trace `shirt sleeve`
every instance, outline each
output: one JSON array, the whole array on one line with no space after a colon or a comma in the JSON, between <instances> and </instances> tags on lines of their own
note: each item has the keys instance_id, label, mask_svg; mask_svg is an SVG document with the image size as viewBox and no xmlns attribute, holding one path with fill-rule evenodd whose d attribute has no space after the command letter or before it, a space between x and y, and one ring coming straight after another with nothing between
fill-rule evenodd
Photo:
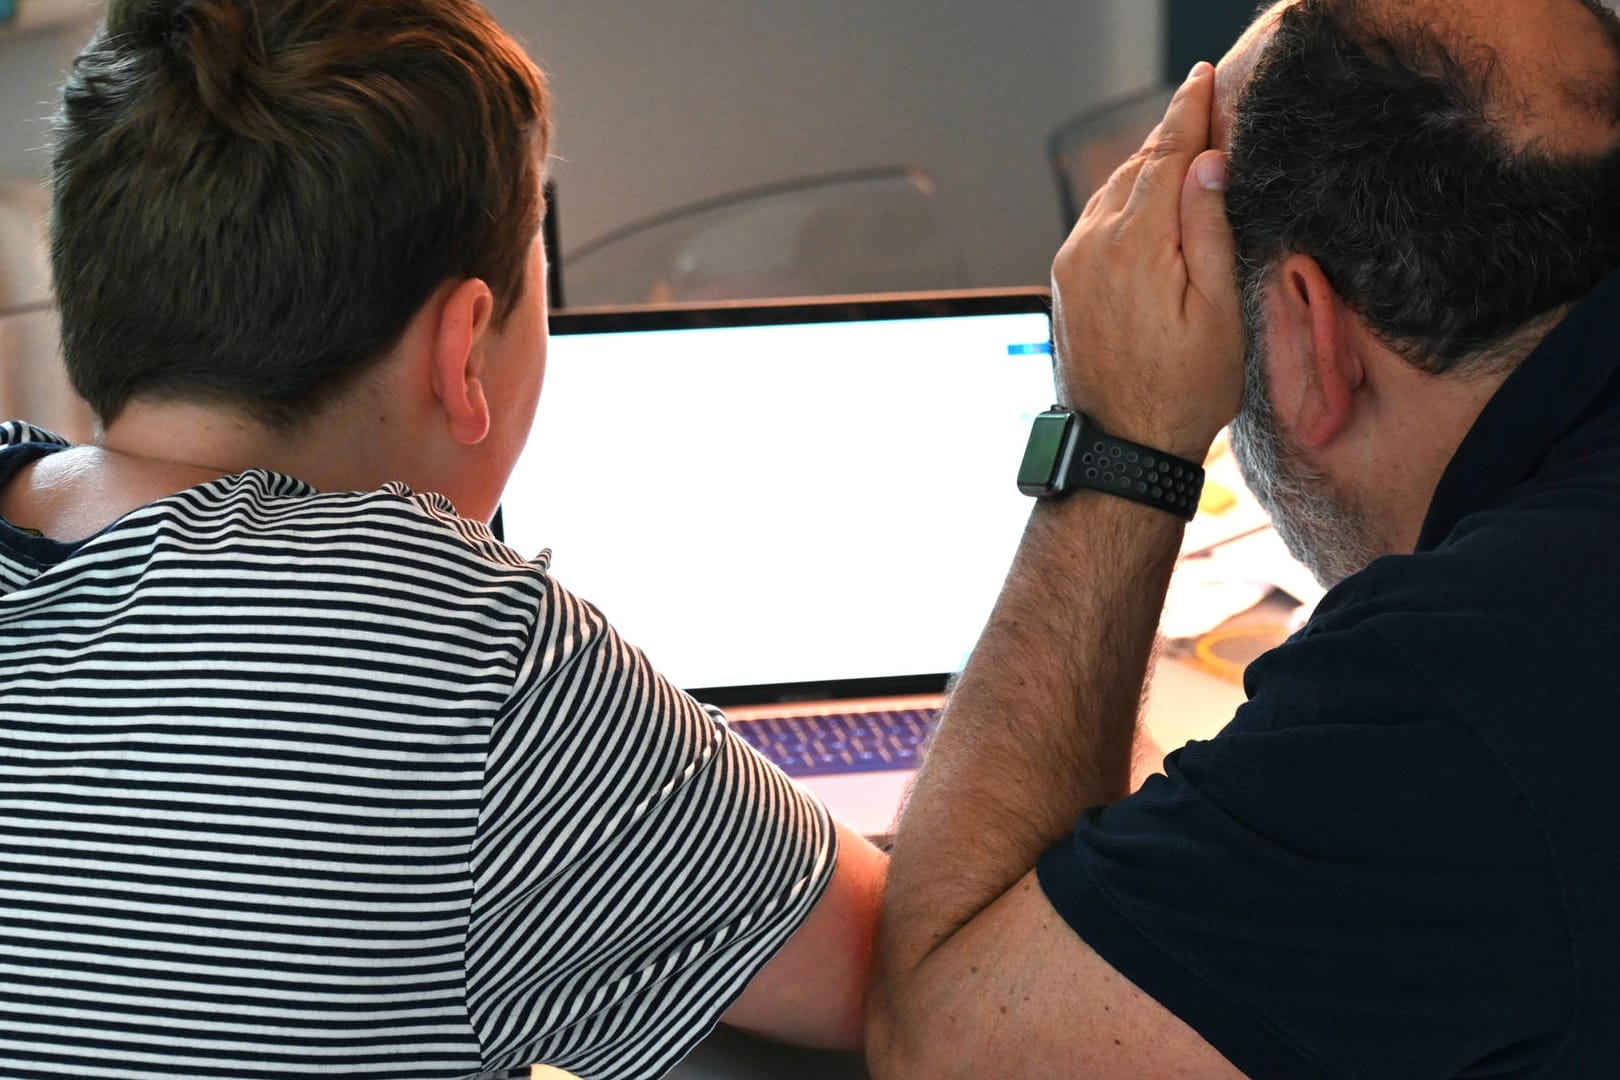
<instances>
[{"instance_id":1,"label":"shirt sleeve","mask_svg":"<svg viewBox=\"0 0 1620 1080\"><path fill-rule=\"evenodd\" d=\"M1510 770L1377 632L1360 630L1306 637L1270 654L1251 667L1250 700L1223 734L1169 756L1166 772L1129 799L1089 813L1039 863L1038 876L1056 911L1111 965L1187 1023L1251 1078L1527 1076L1552 1054L1570 1002L1570 948L1563 905L1545 838Z\"/></svg>"},{"instance_id":2,"label":"shirt sleeve","mask_svg":"<svg viewBox=\"0 0 1620 1080\"><path fill-rule=\"evenodd\" d=\"M494 730L473 871L475 891L466 953L469 1009L489 1069L550 1063L590 1080L661 1076L706 1034L754 976L802 923L829 883L836 859L835 831L826 809L726 729L722 719L670 685L591 608L554 585L552 600L538 627L529 684Z\"/></svg>"}]
</instances>

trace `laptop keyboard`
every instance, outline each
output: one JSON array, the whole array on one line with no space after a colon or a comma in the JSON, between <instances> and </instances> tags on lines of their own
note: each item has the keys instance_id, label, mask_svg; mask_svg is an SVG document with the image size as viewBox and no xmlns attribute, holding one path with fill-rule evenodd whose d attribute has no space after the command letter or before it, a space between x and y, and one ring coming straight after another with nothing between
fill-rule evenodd
<instances>
[{"instance_id":1,"label":"laptop keyboard","mask_svg":"<svg viewBox=\"0 0 1620 1080\"><path fill-rule=\"evenodd\" d=\"M931 730L937 710L924 708L730 721L730 728L785 772L794 777L916 768L922 747Z\"/></svg>"}]
</instances>

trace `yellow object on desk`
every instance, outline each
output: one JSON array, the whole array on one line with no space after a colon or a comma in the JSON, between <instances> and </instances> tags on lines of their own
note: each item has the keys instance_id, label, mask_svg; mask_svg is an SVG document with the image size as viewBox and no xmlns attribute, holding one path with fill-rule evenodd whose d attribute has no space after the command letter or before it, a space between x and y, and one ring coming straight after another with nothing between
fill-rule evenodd
<instances>
[{"instance_id":1,"label":"yellow object on desk","mask_svg":"<svg viewBox=\"0 0 1620 1080\"><path fill-rule=\"evenodd\" d=\"M531 1069L531 1080L578 1080L575 1075L550 1066L542 1065L534 1065Z\"/></svg>"},{"instance_id":2,"label":"yellow object on desk","mask_svg":"<svg viewBox=\"0 0 1620 1080\"><path fill-rule=\"evenodd\" d=\"M1222 483L1206 480L1201 495L1198 510L1200 514L1219 515L1233 509L1239 502L1237 493ZM1206 456L1204 463L1206 469L1212 467L1230 452L1230 436L1224 429L1216 438Z\"/></svg>"},{"instance_id":3,"label":"yellow object on desk","mask_svg":"<svg viewBox=\"0 0 1620 1080\"><path fill-rule=\"evenodd\" d=\"M1224 513L1234 508L1238 501L1237 495L1229 488L1219 483L1206 483L1202 491L1199 503L1198 512L1202 514L1217 515Z\"/></svg>"}]
</instances>

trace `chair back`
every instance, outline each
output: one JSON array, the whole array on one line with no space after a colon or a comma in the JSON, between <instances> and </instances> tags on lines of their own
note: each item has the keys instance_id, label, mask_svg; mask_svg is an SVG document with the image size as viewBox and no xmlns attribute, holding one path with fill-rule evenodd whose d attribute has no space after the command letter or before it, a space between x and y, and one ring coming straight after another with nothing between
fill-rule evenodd
<instances>
[{"instance_id":1,"label":"chair back","mask_svg":"<svg viewBox=\"0 0 1620 1080\"><path fill-rule=\"evenodd\" d=\"M1163 117L1176 88L1159 86L1108 103L1067 120L1049 136L1048 155L1058 189L1065 232L1073 227L1093 192L1104 185L1113 172L1136 152Z\"/></svg>"},{"instance_id":2,"label":"chair back","mask_svg":"<svg viewBox=\"0 0 1620 1080\"><path fill-rule=\"evenodd\" d=\"M966 284L960 248L936 207L933 181L918 169L890 168L812 177L725 195L645 220L563 253L567 303L569 308L740 299L761 299L961 288Z\"/></svg>"}]
</instances>

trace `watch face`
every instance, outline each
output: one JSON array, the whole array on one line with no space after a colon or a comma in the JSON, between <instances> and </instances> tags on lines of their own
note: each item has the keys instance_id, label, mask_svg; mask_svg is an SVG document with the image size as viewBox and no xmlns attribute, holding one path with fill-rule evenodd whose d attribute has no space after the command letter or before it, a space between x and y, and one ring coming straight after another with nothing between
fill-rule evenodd
<instances>
[{"instance_id":1,"label":"watch face","mask_svg":"<svg viewBox=\"0 0 1620 1080\"><path fill-rule=\"evenodd\" d=\"M1066 412L1047 412L1038 416L1033 423L1018 477L1018 487L1024 494L1039 496L1052 494L1058 490L1070 428L1075 419L1074 414Z\"/></svg>"}]
</instances>

